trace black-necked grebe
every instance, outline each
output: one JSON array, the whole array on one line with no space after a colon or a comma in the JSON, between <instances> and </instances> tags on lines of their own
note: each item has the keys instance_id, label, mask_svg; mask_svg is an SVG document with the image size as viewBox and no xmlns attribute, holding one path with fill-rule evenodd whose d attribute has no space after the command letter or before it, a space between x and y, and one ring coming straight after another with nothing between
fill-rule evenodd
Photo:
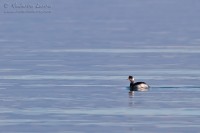
<instances>
[{"instance_id":1,"label":"black-necked grebe","mask_svg":"<svg viewBox=\"0 0 200 133\"><path fill-rule=\"evenodd\" d=\"M150 87L147 83L143 82L134 82L134 80L133 76L129 76L128 79L130 82L130 93L134 91L148 91L148 90Z\"/></svg>"}]
</instances>

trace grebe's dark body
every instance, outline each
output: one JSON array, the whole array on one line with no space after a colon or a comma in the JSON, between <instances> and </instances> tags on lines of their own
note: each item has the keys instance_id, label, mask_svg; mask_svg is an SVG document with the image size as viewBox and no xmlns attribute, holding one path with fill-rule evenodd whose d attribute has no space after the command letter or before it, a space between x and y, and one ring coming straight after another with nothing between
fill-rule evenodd
<instances>
[{"instance_id":1,"label":"grebe's dark body","mask_svg":"<svg viewBox=\"0 0 200 133\"><path fill-rule=\"evenodd\" d=\"M144 82L138 82L134 83L130 83L130 91L149 91L147 90L151 87L149 85Z\"/></svg>"}]
</instances>

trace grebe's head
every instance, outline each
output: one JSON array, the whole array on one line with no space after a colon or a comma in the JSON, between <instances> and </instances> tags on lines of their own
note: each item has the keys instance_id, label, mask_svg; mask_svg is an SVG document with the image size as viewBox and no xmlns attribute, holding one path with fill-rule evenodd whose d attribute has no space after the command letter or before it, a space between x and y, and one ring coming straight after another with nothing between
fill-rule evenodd
<instances>
[{"instance_id":1,"label":"grebe's head","mask_svg":"<svg viewBox=\"0 0 200 133\"><path fill-rule=\"evenodd\" d=\"M130 81L134 80L133 79L133 76L129 76L128 79Z\"/></svg>"}]
</instances>

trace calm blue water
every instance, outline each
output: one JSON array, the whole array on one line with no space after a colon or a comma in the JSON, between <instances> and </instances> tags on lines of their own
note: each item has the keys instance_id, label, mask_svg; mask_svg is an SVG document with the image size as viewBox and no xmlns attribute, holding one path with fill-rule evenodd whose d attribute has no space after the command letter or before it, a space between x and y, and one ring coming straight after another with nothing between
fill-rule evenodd
<instances>
[{"instance_id":1,"label":"calm blue water","mask_svg":"<svg viewBox=\"0 0 200 133\"><path fill-rule=\"evenodd\" d=\"M200 133L200 128L199 124L200 122L200 71L199 69L200 63L199 59L200 55L200 18L198 5L200 4L199 0L181 1L183 0L163 1L158 0L148 1L142 0L138 1L128 0L124 1L120 0L103 0L99 1L89 0L78 0L42 1L41 3L37 0L35 2L22 0L17 3L10 1L3 0L0 4L0 95L0 132L5 133L105 133L113 132L118 133ZM126 88L129 84L127 79L128 75L133 75L137 81L146 81L151 87L148 92L136 92L133 96L129 96ZM47 5L51 7L36 9L34 6L38 3L41 5ZM21 8L15 6L28 5L29 7Z\"/></svg>"}]
</instances>

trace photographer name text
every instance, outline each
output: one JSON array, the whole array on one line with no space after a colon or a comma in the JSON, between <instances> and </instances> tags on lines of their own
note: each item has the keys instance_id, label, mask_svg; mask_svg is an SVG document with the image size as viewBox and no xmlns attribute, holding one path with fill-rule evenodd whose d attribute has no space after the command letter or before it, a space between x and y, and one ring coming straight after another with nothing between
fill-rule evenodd
<instances>
[{"instance_id":1,"label":"photographer name text","mask_svg":"<svg viewBox=\"0 0 200 133\"><path fill-rule=\"evenodd\" d=\"M8 3L4 3L3 7L5 8L3 9L49 9L52 7L50 5L46 4L39 4L41 3L31 4L17 3L11 3L13 4Z\"/></svg>"}]
</instances>

